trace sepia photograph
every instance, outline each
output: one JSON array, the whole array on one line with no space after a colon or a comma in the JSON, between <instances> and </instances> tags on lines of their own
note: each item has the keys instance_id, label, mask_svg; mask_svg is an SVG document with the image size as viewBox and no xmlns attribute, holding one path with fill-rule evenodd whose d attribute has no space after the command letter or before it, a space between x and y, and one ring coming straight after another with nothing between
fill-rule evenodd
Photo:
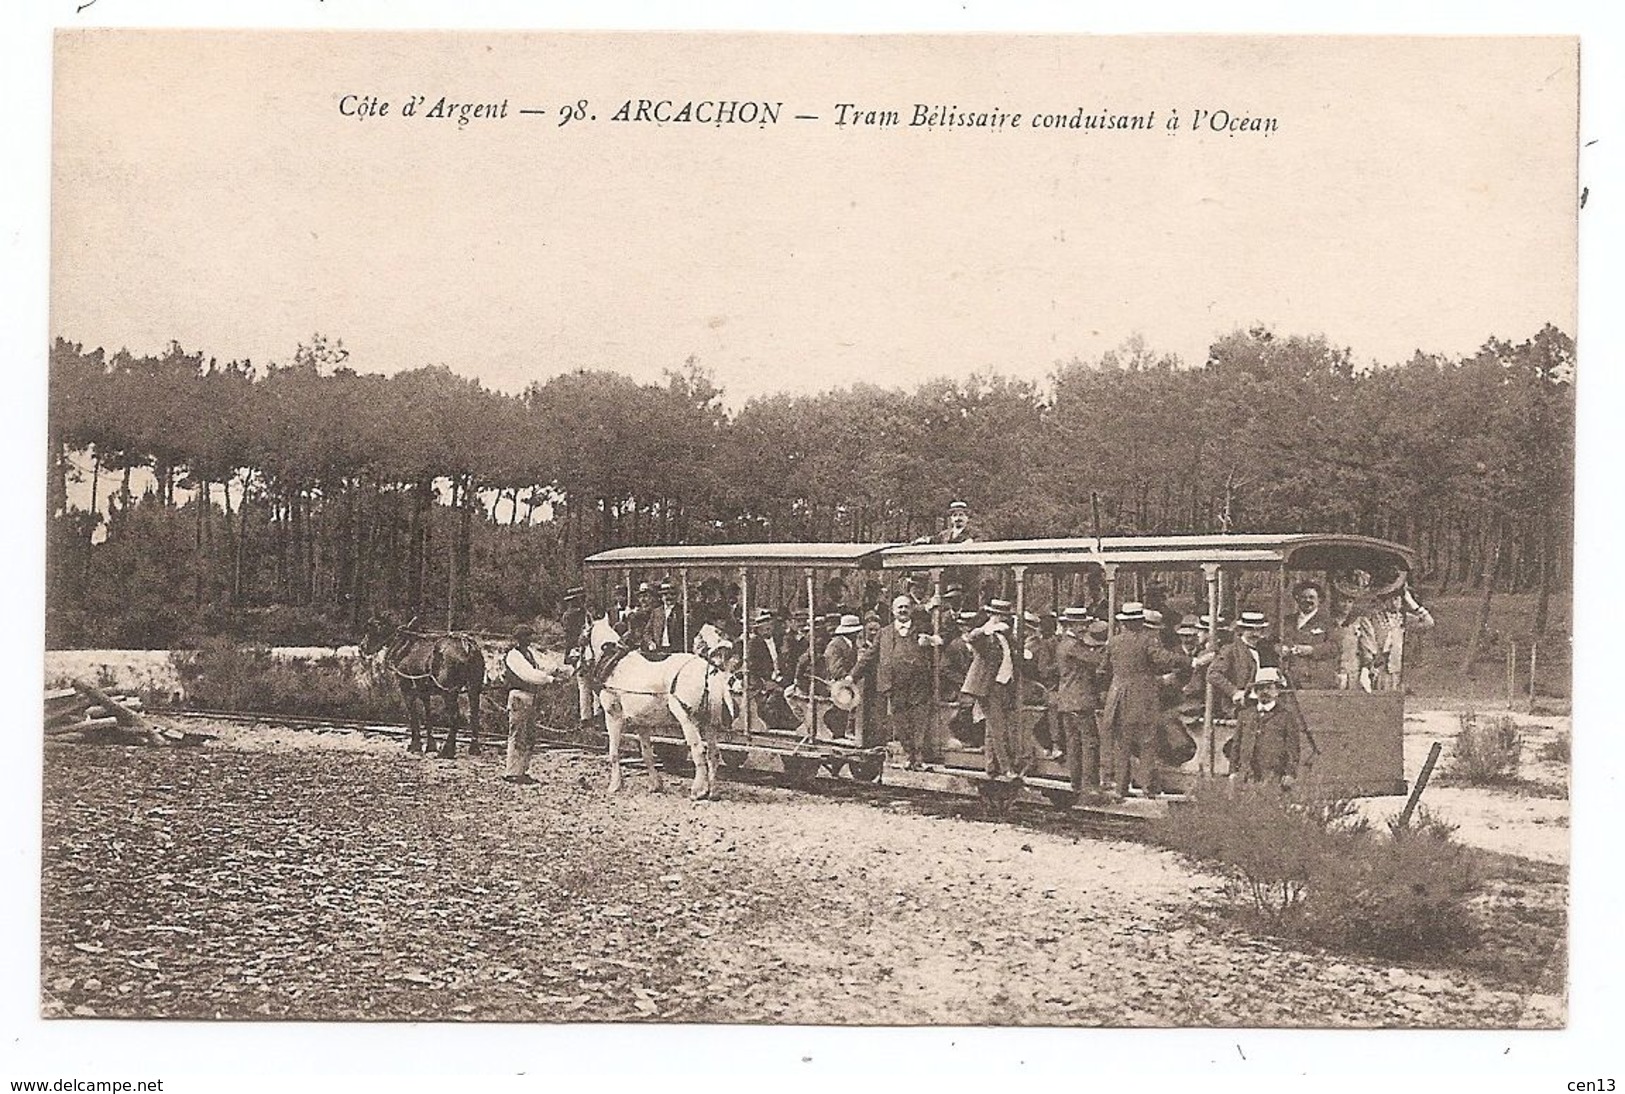
<instances>
[{"instance_id":1,"label":"sepia photograph","mask_svg":"<svg viewBox=\"0 0 1625 1094\"><path fill-rule=\"evenodd\" d=\"M52 1031L124 1020L564 1026L1563 1031L1572 1025L1570 969L1582 40L1574 35L1165 35L63 28L51 38L48 327L43 414L43 593L43 658L38 855L37 1016Z\"/></svg>"}]
</instances>

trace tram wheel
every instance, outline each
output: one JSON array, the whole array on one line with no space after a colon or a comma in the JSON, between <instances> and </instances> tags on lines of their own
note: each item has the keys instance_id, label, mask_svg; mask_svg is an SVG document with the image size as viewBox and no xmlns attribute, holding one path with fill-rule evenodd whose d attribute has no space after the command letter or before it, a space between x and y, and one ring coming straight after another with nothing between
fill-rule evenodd
<instances>
[{"instance_id":1,"label":"tram wheel","mask_svg":"<svg viewBox=\"0 0 1625 1094\"><path fill-rule=\"evenodd\" d=\"M1045 788L1043 793L1047 800L1056 807L1063 810L1071 809L1080 800L1080 793L1070 790Z\"/></svg>"},{"instance_id":2,"label":"tram wheel","mask_svg":"<svg viewBox=\"0 0 1625 1094\"><path fill-rule=\"evenodd\" d=\"M883 760L878 757L861 757L852 759L848 763L848 771L854 780L865 783L873 783L878 781L882 773L883 767Z\"/></svg>"},{"instance_id":3,"label":"tram wheel","mask_svg":"<svg viewBox=\"0 0 1625 1094\"><path fill-rule=\"evenodd\" d=\"M785 756L782 761L787 782L793 787L804 788L811 785L822 763L819 759L807 757Z\"/></svg>"}]
</instances>

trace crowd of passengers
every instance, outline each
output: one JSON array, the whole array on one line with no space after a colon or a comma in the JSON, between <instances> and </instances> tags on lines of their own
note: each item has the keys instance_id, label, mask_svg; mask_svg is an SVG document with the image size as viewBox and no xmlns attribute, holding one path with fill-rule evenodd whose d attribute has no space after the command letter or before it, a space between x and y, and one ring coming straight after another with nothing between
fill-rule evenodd
<instances>
[{"instance_id":1,"label":"crowd of passengers","mask_svg":"<svg viewBox=\"0 0 1625 1094\"><path fill-rule=\"evenodd\" d=\"M895 741L911 769L942 761L942 750L981 749L990 777L1019 780L1040 757L1066 762L1075 789L1100 788L1122 797L1135 785L1150 796L1162 791L1162 771L1192 759L1211 683L1215 718L1236 727L1225 750L1233 771L1246 778L1292 783L1298 769L1306 731L1295 703L1282 698L1291 688L1393 689L1402 669L1404 630L1432 627L1433 619L1406 589L1376 599L1356 598L1334 619L1323 586L1310 579L1292 587L1295 607L1278 636L1263 613L1243 609L1234 620L1173 611L1167 590L1155 581L1113 614L1096 587L1088 603L1017 617L998 577L967 589L964 580L948 581L935 593L928 575L911 572L891 596L878 578L864 578L856 596L840 576L823 583L816 617L802 606L753 607L747 627L736 586L710 576L699 582L686 614L672 580L640 584L630 607L618 601L607 611L625 647L648 652L690 650L728 671L745 670L753 711L768 728L791 730L803 726L807 699L826 699L824 724L835 737L866 746ZM938 542L968 542L968 508L956 502ZM928 731L938 699L956 703L947 741L934 740Z\"/></svg>"}]
</instances>

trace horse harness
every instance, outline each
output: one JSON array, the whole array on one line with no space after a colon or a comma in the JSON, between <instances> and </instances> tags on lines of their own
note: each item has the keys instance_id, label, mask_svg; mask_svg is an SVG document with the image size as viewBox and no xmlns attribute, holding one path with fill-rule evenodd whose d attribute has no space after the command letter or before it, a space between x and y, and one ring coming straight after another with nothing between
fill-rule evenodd
<instances>
[{"instance_id":1,"label":"horse harness","mask_svg":"<svg viewBox=\"0 0 1625 1094\"><path fill-rule=\"evenodd\" d=\"M396 629L385 654L386 662L399 679L413 681L429 680L437 690L448 692L462 690L451 686L441 677L444 666L438 647L431 652L429 670L425 673L412 673L406 671L394 660L402 654L411 639L420 639L437 643L446 639L456 641L465 652L483 660L483 653L477 638L465 632L430 633L412 630L406 627Z\"/></svg>"}]
</instances>

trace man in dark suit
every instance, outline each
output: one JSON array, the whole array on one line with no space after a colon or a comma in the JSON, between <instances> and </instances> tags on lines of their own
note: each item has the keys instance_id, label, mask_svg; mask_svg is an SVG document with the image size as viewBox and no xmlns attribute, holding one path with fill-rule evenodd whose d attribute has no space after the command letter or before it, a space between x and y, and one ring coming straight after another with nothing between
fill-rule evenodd
<instances>
[{"instance_id":1,"label":"man in dark suit","mask_svg":"<svg viewBox=\"0 0 1625 1094\"><path fill-rule=\"evenodd\" d=\"M1054 698L1074 791L1098 786L1100 753L1096 713L1100 705L1097 673L1101 666L1109 628L1107 624L1093 621L1087 608L1068 607L1058 617L1063 634L1057 643L1056 656L1059 678Z\"/></svg>"},{"instance_id":2,"label":"man in dark suit","mask_svg":"<svg viewBox=\"0 0 1625 1094\"><path fill-rule=\"evenodd\" d=\"M1274 651L1266 648L1265 639L1269 626L1267 618L1261 612L1243 611L1235 624L1235 637L1221 649L1207 671L1207 680L1214 688L1216 706L1223 706L1226 716L1234 716L1245 701L1246 692L1261 667L1275 667Z\"/></svg>"},{"instance_id":3,"label":"man in dark suit","mask_svg":"<svg viewBox=\"0 0 1625 1094\"><path fill-rule=\"evenodd\" d=\"M868 671L873 661L874 689L887 739L896 740L903 746L909 770L917 770L926 758L927 733L930 719L932 648L941 641L927 631L925 612L918 611L912 598L905 594L895 597L891 605L892 621L881 630L874 645L866 648L860 659L858 674Z\"/></svg>"},{"instance_id":4,"label":"man in dark suit","mask_svg":"<svg viewBox=\"0 0 1625 1094\"><path fill-rule=\"evenodd\" d=\"M938 544L942 545L965 544L976 542L970 531L970 510L967 502L956 500L949 504L947 511L947 527L933 535L921 537L912 542L916 544Z\"/></svg>"},{"instance_id":5,"label":"man in dark suit","mask_svg":"<svg viewBox=\"0 0 1625 1094\"><path fill-rule=\"evenodd\" d=\"M1290 789L1296 779L1301 758L1300 721L1293 709L1280 701L1282 680L1276 668L1263 667L1247 690L1256 702L1246 704L1238 714L1237 741L1238 769L1241 779L1268 783Z\"/></svg>"},{"instance_id":6,"label":"man in dark suit","mask_svg":"<svg viewBox=\"0 0 1625 1094\"><path fill-rule=\"evenodd\" d=\"M1102 672L1110 681L1100 728L1113 743L1116 795L1126 796L1132 780L1132 757L1140 757L1141 785L1148 797L1160 792L1159 738L1163 713L1161 698L1162 676L1178 668L1179 656L1163 644L1160 632L1146 628L1144 605L1138 602L1124 603L1116 618L1123 628L1107 643Z\"/></svg>"},{"instance_id":7,"label":"man in dark suit","mask_svg":"<svg viewBox=\"0 0 1625 1094\"><path fill-rule=\"evenodd\" d=\"M1293 685L1300 689L1335 689L1341 646L1341 639L1326 607L1323 589L1317 582L1305 580L1294 585L1292 592L1298 611L1285 619L1281 639L1281 652L1291 674Z\"/></svg>"},{"instance_id":8,"label":"man in dark suit","mask_svg":"<svg viewBox=\"0 0 1625 1094\"><path fill-rule=\"evenodd\" d=\"M788 674L790 670L774 636L776 618L770 609L759 609L753 618L752 633L745 643L744 664L753 692L752 703L756 713L764 725L773 729L793 728L797 721L785 700L783 691L789 684Z\"/></svg>"},{"instance_id":9,"label":"man in dark suit","mask_svg":"<svg viewBox=\"0 0 1625 1094\"><path fill-rule=\"evenodd\" d=\"M653 586L646 582L638 586L636 595L637 605L629 612L618 628L627 648L650 652L657 650L664 630L665 612L658 600Z\"/></svg>"}]
</instances>

